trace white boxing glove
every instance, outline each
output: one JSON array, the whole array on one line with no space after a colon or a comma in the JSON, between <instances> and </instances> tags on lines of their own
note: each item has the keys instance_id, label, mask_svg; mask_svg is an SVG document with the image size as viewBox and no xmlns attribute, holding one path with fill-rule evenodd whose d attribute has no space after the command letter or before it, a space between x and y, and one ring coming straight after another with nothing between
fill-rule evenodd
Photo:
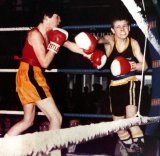
<instances>
[{"instance_id":1,"label":"white boxing glove","mask_svg":"<svg viewBox=\"0 0 160 156\"><path fill-rule=\"evenodd\" d=\"M79 34L75 36L75 42L78 47L83 49L84 53L89 54L93 53L94 49L95 50L97 43L97 39L91 34L87 32L83 32L79 33Z\"/></svg>"},{"instance_id":2,"label":"white boxing glove","mask_svg":"<svg viewBox=\"0 0 160 156\"><path fill-rule=\"evenodd\" d=\"M117 76L126 74L131 70L131 66L129 62L126 58L119 56L120 57L116 57L111 64L111 67L110 67L112 75Z\"/></svg>"}]
</instances>

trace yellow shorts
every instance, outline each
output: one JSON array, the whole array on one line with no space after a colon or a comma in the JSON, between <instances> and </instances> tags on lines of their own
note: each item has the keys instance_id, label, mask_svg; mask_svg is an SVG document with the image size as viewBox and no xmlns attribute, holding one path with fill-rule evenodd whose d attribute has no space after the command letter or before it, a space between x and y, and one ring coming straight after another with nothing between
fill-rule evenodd
<instances>
[{"instance_id":1,"label":"yellow shorts","mask_svg":"<svg viewBox=\"0 0 160 156\"><path fill-rule=\"evenodd\" d=\"M41 68L36 66L32 66L27 63L23 62L21 62L17 73L16 76L16 90L20 99L20 100L22 104L23 105L31 103L35 104L35 102L46 98L49 97L51 97L50 89L42 72L42 70Z\"/></svg>"}]
</instances>

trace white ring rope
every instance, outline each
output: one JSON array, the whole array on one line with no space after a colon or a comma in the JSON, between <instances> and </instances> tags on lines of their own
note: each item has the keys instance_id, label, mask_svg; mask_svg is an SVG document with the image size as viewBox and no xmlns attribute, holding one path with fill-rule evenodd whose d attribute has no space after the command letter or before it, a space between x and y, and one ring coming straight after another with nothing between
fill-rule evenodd
<instances>
[{"instance_id":1,"label":"white ring rope","mask_svg":"<svg viewBox=\"0 0 160 156\"><path fill-rule=\"evenodd\" d=\"M144 51L144 55L142 63L142 67L141 78L140 82L141 82L140 86L140 90L138 104L137 114L139 117L140 113L141 99L142 95L142 91L144 78L144 67L145 63L146 51L147 39L145 36L145 42Z\"/></svg>"},{"instance_id":2,"label":"white ring rope","mask_svg":"<svg viewBox=\"0 0 160 156\"><path fill-rule=\"evenodd\" d=\"M5 73L14 73L18 71L18 69L0 69L0 72ZM48 70L46 68L45 72L49 72L47 73L54 72L54 73L59 71L57 70L59 69L54 69Z\"/></svg>"},{"instance_id":3,"label":"white ring rope","mask_svg":"<svg viewBox=\"0 0 160 156\"><path fill-rule=\"evenodd\" d=\"M42 132L37 132L30 134L26 134L12 137L4 138L0 138L0 155L7 156L22 156L31 155L29 154L35 155L40 152L48 153L50 151L54 149L68 147L69 144L77 144L105 136L115 133L120 130L128 128L132 126L139 125L144 125L150 123L158 122L160 121L160 117L135 117L127 119L123 119L116 121L107 122L103 122L96 124L92 124L83 126L79 126L75 127L62 129L58 130Z\"/></svg>"},{"instance_id":4,"label":"white ring rope","mask_svg":"<svg viewBox=\"0 0 160 156\"><path fill-rule=\"evenodd\" d=\"M8 32L13 31L27 31L31 29L33 27L12 27L10 28L0 28L1 33L2 32L5 32L10 31Z\"/></svg>"},{"instance_id":5,"label":"white ring rope","mask_svg":"<svg viewBox=\"0 0 160 156\"><path fill-rule=\"evenodd\" d=\"M16 111L10 110L12 111L4 110L0 110L0 115L6 115L4 114L9 115L24 115L24 111ZM42 112L37 112L37 115L44 116L44 113Z\"/></svg>"}]
</instances>

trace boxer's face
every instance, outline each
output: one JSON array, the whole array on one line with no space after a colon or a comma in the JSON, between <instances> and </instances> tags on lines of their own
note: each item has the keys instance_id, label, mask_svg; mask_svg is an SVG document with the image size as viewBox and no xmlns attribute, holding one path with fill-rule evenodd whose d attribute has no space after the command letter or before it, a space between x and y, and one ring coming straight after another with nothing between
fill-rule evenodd
<instances>
[{"instance_id":1,"label":"boxer's face","mask_svg":"<svg viewBox=\"0 0 160 156\"><path fill-rule=\"evenodd\" d=\"M58 27L59 23L60 25L61 20L60 16L57 14L53 14L52 17L48 17L48 22L50 29L55 28L53 27Z\"/></svg>"},{"instance_id":2,"label":"boxer's face","mask_svg":"<svg viewBox=\"0 0 160 156\"><path fill-rule=\"evenodd\" d=\"M111 30L117 37L122 38L126 38L128 35L130 30L130 26L129 26L127 21L125 20L118 20L114 22L113 27L112 29L111 27Z\"/></svg>"},{"instance_id":3,"label":"boxer's face","mask_svg":"<svg viewBox=\"0 0 160 156\"><path fill-rule=\"evenodd\" d=\"M57 26L60 24L61 20L60 16L57 14L53 14L52 19L53 23Z\"/></svg>"}]
</instances>

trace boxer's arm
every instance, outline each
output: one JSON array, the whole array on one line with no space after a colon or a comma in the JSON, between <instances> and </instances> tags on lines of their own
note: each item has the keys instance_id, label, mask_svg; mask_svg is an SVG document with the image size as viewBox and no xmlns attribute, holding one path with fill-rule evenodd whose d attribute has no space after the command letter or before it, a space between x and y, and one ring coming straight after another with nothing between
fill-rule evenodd
<instances>
[{"instance_id":1,"label":"boxer's arm","mask_svg":"<svg viewBox=\"0 0 160 156\"><path fill-rule=\"evenodd\" d=\"M88 57L89 56L82 51L84 50L80 48L75 44L77 43L72 42L67 40L63 45L63 46L72 52L83 55L84 57Z\"/></svg>"},{"instance_id":2,"label":"boxer's arm","mask_svg":"<svg viewBox=\"0 0 160 156\"><path fill-rule=\"evenodd\" d=\"M113 35L105 35L101 37L97 37L97 40L98 44L110 44L110 43L113 39Z\"/></svg>"},{"instance_id":3,"label":"boxer's arm","mask_svg":"<svg viewBox=\"0 0 160 156\"><path fill-rule=\"evenodd\" d=\"M105 64L107 60L107 58L104 53L100 50L96 49L92 54L86 54L83 49L79 48L74 42L67 41L62 45L71 51L72 52L80 54L87 58L93 63L93 67L99 69L101 69Z\"/></svg>"},{"instance_id":4,"label":"boxer's arm","mask_svg":"<svg viewBox=\"0 0 160 156\"><path fill-rule=\"evenodd\" d=\"M131 66L131 70L135 70L140 71L142 70L142 65L144 56L143 55L141 51L140 46L138 42L136 40L132 39L132 41L131 41L133 53L136 58L138 61L138 63L137 63L133 61L130 62ZM147 66L146 59L144 65L144 69L145 71L148 67L148 64Z\"/></svg>"},{"instance_id":5,"label":"boxer's arm","mask_svg":"<svg viewBox=\"0 0 160 156\"><path fill-rule=\"evenodd\" d=\"M112 35L104 35L104 36L97 38L97 43L100 44L104 44L104 48L105 50L106 56L109 57L112 51L114 44L114 36Z\"/></svg>"},{"instance_id":6,"label":"boxer's arm","mask_svg":"<svg viewBox=\"0 0 160 156\"><path fill-rule=\"evenodd\" d=\"M41 38L43 37L38 33L40 32L34 31L32 32L30 32L28 36L28 41L33 48L37 58L40 64L43 68L47 68L53 59L55 55L55 53L48 51L50 52L46 53L46 50L43 43L45 41Z\"/></svg>"}]
</instances>

